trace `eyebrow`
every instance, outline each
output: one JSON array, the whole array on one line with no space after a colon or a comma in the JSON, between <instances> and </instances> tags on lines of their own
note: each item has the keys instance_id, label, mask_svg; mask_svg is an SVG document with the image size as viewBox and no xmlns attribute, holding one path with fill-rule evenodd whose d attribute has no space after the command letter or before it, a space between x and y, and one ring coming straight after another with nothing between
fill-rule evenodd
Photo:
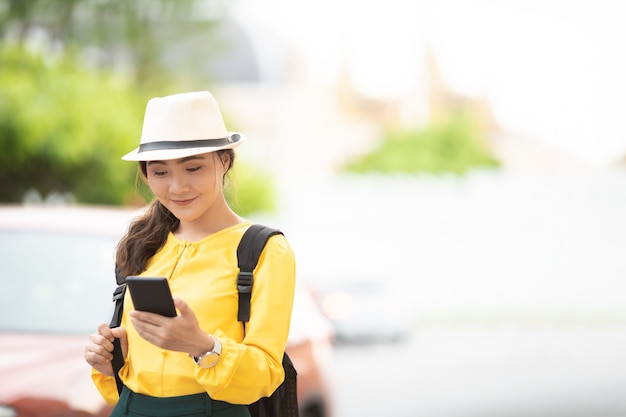
<instances>
[{"instance_id":1,"label":"eyebrow","mask_svg":"<svg viewBox=\"0 0 626 417\"><path fill-rule=\"evenodd\" d=\"M193 160L202 160L206 159L202 156L198 155L195 155L183 158L182 157L179 161L178 159L178 164L182 164ZM165 165L168 163L165 161L161 160L157 160L155 161L149 161L148 160L147 165L158 164Z\"/></svg>"}]
</instances>

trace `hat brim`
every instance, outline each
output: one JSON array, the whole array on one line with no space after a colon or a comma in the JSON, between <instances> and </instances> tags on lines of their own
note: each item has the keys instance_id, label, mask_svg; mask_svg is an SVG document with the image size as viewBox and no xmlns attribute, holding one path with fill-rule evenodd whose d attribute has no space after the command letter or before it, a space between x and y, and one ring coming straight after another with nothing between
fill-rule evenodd
<instances>
[{"instance_id":1,"label":"hat brim","mask_svg":"<svg viewBox=\"0 0 626 417\"><path fill-rule=\"evenodd\" d=\"M238 146L245 140L245 136L236 132L229 132L228 134L232 141L231 143L222 146L204 147L184 147L184 141L178 142L182 147L178 149L162 149L158 150L140 151L139 147L121 157L122 160L131 161L160 161L184 158L187 157L227 149L232 149Z\"/></svg>"}]
</instances>

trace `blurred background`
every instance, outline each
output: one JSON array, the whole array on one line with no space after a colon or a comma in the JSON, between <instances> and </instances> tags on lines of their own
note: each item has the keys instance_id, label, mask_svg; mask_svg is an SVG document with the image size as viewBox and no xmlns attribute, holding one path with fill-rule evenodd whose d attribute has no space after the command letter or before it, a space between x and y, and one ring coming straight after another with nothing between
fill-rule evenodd
<instances>
[{"instance_id":1,"label":"blurred background","mask_svg":"<svg viewBox=\"0 0 626 417\"><path fill-rule=\"evenodd\" d=\"M329 363L335 417L372 416L391 410L402 416L623 416L626 412L626 320L625 294L626 210L626 55L626 5L618 0L387 0L320 0L314 3L295 0L0 0L0 203L141 207L151 196L135 182L136 167L118 159L137 145L147 99L194 89L213 92L231 130L243 132L249 139L239 150L230 201L242 216L280 226L290 241L298 258L298 279L307 283L334 330L334 350Z\"/></svg>"}]
</instances>

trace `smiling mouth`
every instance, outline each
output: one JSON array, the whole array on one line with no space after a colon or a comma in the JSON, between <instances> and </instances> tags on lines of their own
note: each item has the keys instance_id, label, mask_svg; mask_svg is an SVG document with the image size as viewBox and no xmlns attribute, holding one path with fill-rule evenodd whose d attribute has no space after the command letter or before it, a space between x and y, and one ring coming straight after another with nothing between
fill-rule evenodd
<instances>
[{"instance_id":1,"label":"smiling mouth","mask_svg":"<svg viewBox=\"0 0 626 417\"><path fill-rule=\"evenodd\" d=\"M192 199L178 200L170 200L176 205L181 206L185 206L190 204L195 200L193 197Z\"/></svg>"}]
</instances>

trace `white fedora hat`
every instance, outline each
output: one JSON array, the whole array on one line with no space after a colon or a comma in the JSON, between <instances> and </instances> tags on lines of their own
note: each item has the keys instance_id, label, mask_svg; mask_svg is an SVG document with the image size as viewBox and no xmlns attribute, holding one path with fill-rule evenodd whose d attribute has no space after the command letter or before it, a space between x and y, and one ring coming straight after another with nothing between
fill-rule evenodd
<instances>
[{"instance_id":1,"label":"white fedora hat","mask_svg":"<svg viewBox=\"0 0 626 417\"><path fill-rule=\"evenodd\" d=\"M239 145L245 138L242 134L235 132L228 132L216 101L211 93L207 91L199 91L154 98L148 101L145 113L140 146L122 157L123 160L140 161L171 160L204 153L233 148Z\"/></svg>"}]
</instances>

